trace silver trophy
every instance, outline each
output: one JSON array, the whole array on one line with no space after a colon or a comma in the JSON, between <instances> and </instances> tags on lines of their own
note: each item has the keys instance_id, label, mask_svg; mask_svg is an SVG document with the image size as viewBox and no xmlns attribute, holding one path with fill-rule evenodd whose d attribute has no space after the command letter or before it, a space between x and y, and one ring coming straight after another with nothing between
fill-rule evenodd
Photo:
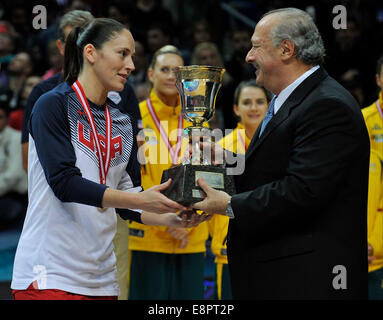
<instances>
[{"instance_id":1,"label":"silver trophy","mask_svg":"<svg viewBox=\"0 0 383 320\"><path fill-rule=\"evenodd\" d=\"M231 194L235 194L234 180L232 176L227 176L225 168L211 164L210 151L207 155L200 147L201 140L213 140L213 136L210 129L202 125L214 116L216 98L222 83L225 68L206 66L184 66L182 67L177 67L174 71L176 79L176 86L180 95L183 117L193 124L183 130L183 135L188 138L192 148L191 158L186 159L182 164L173 167L164 171L162 177L162 183L172 177L172 183L163 193L171 199L184 205L188 205L203 200L203 193L197 183L198 178L203 177L209 185L216 189L225 191Z\"/></svg>"}]
</instances>

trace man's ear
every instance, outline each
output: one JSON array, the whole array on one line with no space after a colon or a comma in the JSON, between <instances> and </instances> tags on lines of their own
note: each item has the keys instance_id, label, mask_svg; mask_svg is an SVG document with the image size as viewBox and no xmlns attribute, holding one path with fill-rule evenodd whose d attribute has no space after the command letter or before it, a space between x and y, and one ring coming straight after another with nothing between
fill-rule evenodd
<instances>
[{"instance_id":1,"label":"man's ear","mask_svg":"<svg viewBox=\"0 0 383 320\"><path fill-rule=\"evenodd\" d=\"M295 44L290 40L286 39L282 41L280 45L281 53L282 60L286 60L289 59L294 56L295 52Z\"/></svg>"},{"instance_id":2,"label":"man's ear","mask_svg":"<svg viewBox=\"0 0 383 320\"><path fill-rule=\"evenodd\" d=\"M88 44L84 47L83 52L84 57L91 65L94 64L97 58L97 51L95 47L92 44Z\"/></svg>"}]
</instances>

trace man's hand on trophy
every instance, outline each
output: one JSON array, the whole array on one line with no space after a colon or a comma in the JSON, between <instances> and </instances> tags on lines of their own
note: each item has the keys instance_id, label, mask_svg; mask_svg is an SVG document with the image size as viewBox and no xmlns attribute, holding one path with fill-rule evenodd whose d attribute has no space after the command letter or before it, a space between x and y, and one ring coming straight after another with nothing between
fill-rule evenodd
<instances>
[{"instance_id":1,"label":"man's hand on trophy","mask_svg":"<svg viewBox=\"0 0 383 320\"><path fill-rule=\"evenodd\" d=\"M192 205L193 208L203 211L210 215L215 214L225 214L229 201L231 197L227 193L223 191L217 190L209 186L203 178L199 178L197 181L198 185L202 188L206 195L205 199Z\"/></svg>"}]
</instances>

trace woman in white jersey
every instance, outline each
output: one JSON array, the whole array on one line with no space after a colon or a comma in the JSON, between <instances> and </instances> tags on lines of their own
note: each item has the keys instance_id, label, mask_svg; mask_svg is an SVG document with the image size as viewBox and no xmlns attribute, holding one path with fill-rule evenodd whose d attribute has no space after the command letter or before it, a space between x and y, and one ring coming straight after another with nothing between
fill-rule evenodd
<instances>
[{"instance_id":1,"label":"woman in white jersey","mask_svg":"<svg viewBox=\"0 0 383 320\"><path fill-rule=\"evenodd\" d=\"M30 141L29 156L29 206L15 258L12 286L14 299L116 299L119 291L112 240L116 231L116 212L123 218L147 224L189 227L196 221L186 222L173 213L187 209L167 198L160 192L169 186L170 181L142 192L140 177L140 169L137 159L137 148L130 116L117 108L116 104L106 97L109 91L121 91L130 73L135 68L131 57L134 53L134 40L129 30L123 25L111 19L100 18L93 21L85 29L74 28L67 39L65 51L64 82L40 97L36 103L29 122Z\"/></svg>"}]
</instances>

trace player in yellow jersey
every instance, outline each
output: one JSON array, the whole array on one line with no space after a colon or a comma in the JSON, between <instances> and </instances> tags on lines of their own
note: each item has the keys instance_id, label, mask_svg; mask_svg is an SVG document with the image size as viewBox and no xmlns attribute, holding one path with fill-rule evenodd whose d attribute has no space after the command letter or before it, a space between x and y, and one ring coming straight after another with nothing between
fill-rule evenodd
<instances>
[{"instance_id":1,"label":"player in yellow jersey","mask_svg":"<svg viewBox=\"0 0 383 320\"><path fill-rule=\"evenodd\" d=\"M234 113L238 116L239 120L236 128L217 143L229 151L239 154L244 154L251 140L259 125L262 121L266 113L271 97L270 93L265 88L261 87L253 80L241 82L236 89L234 95ZM228 267L228 261L226 253L226 243L229 220L228 216L218 215L214 215L208 223L210 233L212 237L211 249L216 258L215 258L217 277L217 295L218 299L223 300L231 299L231 291Z\"/></svg>"},{"instance_id":2,"label":"player in yellow jersey","mask_svg":"<svg viewBox=\"0 0 383 320\"><path fill-rule=\"evenodd\" d=\"M131 263L129 281L129 299L204 299L204 289L203 285L204 275L205 243L208 237L207 223L202 223L194 228L172 228L142 225L131 221L130 226L129 248L131 253ZM142 157L140 162L147 162L142 166L142 187L147 189L161 181L162 172L178 162L188 145L188 139L181 139L181 132L183 128L192 125L182 118L179 95L175 83L174 68L185 64L178 50L173 46L165 46L157 51L154 55L148 70L148 77L153 87L150 93L150 97L139 104L143 126L143 145L140 149Z\"/></svg>"},{"instance_id":3,"label":"player in yellow jersey","mask_svg":"<svg viewBox=\"0 0 383 320\"><path fill-rule=\"evenodd\" d=\"M369 266L369 300L383 300L383 210L381 205L383 198L383 159L376 150L371 150L370 163L368 210L368 246L369 250L368 254Z\"/></svg>"},{"instance_id":4,"label":"player in yellow jersey","mask_svg":"<svg viewBox=\"0 0 383 320\"><path fill-rule=\"evenodd\" d=\"M374 300L383 300L383 211L382 186L383 182L382 177L383 145L383 99L382 95L383 87L383 55L377 61L376 83L380 90L378 98L372 105L361 110L362 111L370 137L371 150L369 184L368 209L368 247L369 269L368 282L369 292L369 299Z\"/></svg>"},{"instance_id":5,"label":"player in yellow jersey","mask_svg":"<svg viewBox=\"0 0 383 320\"><path fill-rule=\"evenodd\" d=\"M362 109L362 112L365 119L370 138L371 149L377 150L381 156L383 153L383 99L382 95L383 89L383 55L378 59L377 66L376 81L377 85L380 89L378 99L374 103L367 107Z\"/></svg>"}]
</instances>

